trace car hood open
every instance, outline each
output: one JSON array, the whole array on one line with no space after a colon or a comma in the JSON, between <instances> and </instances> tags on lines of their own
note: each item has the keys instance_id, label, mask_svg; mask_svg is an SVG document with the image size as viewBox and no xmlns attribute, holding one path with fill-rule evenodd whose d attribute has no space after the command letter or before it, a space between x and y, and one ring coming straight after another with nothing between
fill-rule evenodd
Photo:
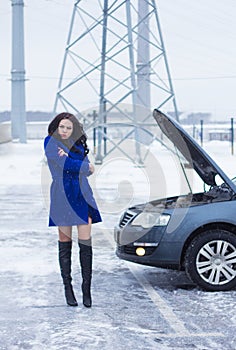
<instances>
[{"instance_id":1,"label":"car hood open","mask_svg":"<svg viewBox=\"0 0 236 350\"><path fill-rule=\"evenodd\" d=\"M169 116L160 111L155 108L153 115L155 119L161 130L166 136L174 145L183 156L191 165L193 168L207 185L216 186L216 175L219 175L228 186L236 193L236 186L213 160L187 132L182 128L178 122Z\"/></svg>"}]
</instances>

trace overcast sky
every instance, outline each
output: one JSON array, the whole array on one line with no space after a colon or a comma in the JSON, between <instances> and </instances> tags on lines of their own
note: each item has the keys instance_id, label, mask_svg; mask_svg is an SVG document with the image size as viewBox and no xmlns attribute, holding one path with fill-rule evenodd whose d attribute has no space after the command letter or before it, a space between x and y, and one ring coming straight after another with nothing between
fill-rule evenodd
<instances>
[{"instance_id":1,"label":"overcast sky","mask_svg":"<svg viewBox=\"0 0 236 350\"><path fill-rule=\"evenodd\" d=\"M157 2L160 20L178 107L180 111L189 112L193 111L212 112L214 119L236 117L236 0L219 1L211 0L159 0ZM61 68L74 2L73 0L25 0L25 61L26 75L28 80L26 84L26 102L27 110L33 110L52 111L57 89L58 80ZM10 80L11 62L11 2L7 0L1 0L0 11L0 111L10 110L11 98ZM97 0L89 0L90 4ZM84 1L85 7L88 2Z\"/></svg>"}]
</instances>

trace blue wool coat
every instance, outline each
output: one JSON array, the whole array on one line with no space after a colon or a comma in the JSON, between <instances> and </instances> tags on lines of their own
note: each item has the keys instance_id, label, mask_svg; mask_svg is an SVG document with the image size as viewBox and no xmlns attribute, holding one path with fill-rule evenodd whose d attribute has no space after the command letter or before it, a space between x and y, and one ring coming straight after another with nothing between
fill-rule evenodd
<instances>
[{"instance_id":1,"label":"blue wool coat","mask_svg":"<svg viewBox=\"0 0 236 350\"><path fill-rule=\"evenodd\" d=\"M49 226L72 226L76 225L87 224L89 215L92 219L92 223L96 223L102 221L101 217L94 198L93 193L88 181L88 176L91 175L89 168L89 162L88 158L84 153L84 148L82 145L76 146L79 153L70 150L61 142L52 136L47 136L44 141L45 154L47 158L48 164L52 177L52 182L50 190L50 203ZM59 148L61 148L69 155L59 156L58 154Z\"/></svg>"}]
</instances>

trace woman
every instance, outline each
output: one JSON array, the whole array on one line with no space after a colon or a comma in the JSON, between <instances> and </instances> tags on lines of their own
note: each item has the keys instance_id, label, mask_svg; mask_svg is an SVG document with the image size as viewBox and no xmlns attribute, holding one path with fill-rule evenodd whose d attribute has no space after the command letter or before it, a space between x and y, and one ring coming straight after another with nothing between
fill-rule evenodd
<instances>
[{"instance_id":1,"label":"woman","mask_svg":"<svg viewBox=\"0 0 236 350\"><path fill-rule=\"evenodd\" d=\"M91 233L91 225L101 221L101 217L95 201L87 177L94 173L94 167L89 161L87 155L89 152L86 142L87 138L82 126L75 116L69 113L60 113L50 123L48 129L48 135L44 141L44 148L52 178L52 182L50 192L50 205L49 226L57 226L59 235L58 247L59 249L59 263L62 277L65 289L65 295L68 306L78 306L73 290L71 274L72 227L77 225L78 235L78 242L80 250L80 259L82 278L83 305L90 308L92 303L91 298L92 256Z\"/></svg>"}]
</instances>

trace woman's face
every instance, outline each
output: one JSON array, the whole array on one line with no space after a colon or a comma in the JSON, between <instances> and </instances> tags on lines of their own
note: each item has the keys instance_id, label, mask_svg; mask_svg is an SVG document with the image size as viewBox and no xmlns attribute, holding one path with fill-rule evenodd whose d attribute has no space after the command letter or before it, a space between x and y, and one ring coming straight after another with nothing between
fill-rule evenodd
<instances>
[{"instance_id":1,"label":"woman's face","mask_svg":"<svg viewBox=\"0 0 236 350\"><path fill-rule=\"evenodd\" d=\"M73 123L68 119L65 119L61 120L58 126L58 134L60 135L61 139L65 139L63 140L70 138L71 134L72 136L73 128Z\"/></svg>"}]
</instances>

